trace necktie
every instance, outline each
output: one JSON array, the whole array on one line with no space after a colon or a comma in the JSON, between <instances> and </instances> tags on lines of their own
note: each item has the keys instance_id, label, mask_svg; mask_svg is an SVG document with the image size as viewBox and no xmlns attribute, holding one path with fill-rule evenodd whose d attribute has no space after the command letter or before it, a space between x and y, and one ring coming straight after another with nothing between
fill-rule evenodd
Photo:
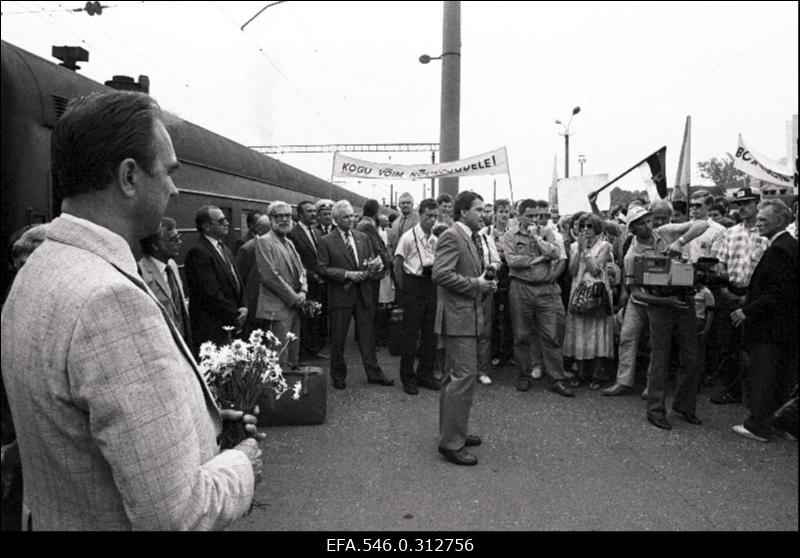
<instances>
[{"instance_id":1,"label":"necktie","mask_svg":"<svg viewBox=\"0 0 800 558\"><path fill-rule=\"evenodd\" d=\"M404 214L401 219L398 237L402 236L405 231L406 216Z\"/></svg>"},{"instance_id":2,"label":"necktie","mask_svg":"<svg viewBox=\"0 0 800 558\"><path fill-rule=\"evenodd\" d=\"M358 268L359 264L358 259L353 243L351 233L347 232L345 236L345 241L347 245L349 252L353 259L353 260Z\"/></svg>"},{"instance_id":3,"label":"necktie","mask_svg":"<svg viewBox=\"0 0 800 558\"><path fill-rule=\"evenodd\" d=\"M228 255L222 242L218 242L219 249L222 254L224 259L228 265L233 276L235 281L237 293L241 292L241 283L232 260Z\"/></svg>"},{"instance_id":4,"label":"necktie","mask_svg":"<svg viewBox=\"0 0 800 558\"><path fill-rule=\"evenodd\" d=\"M481 272L482 273L484 269L485 262L484 257L483 245L479 235L476 231L472 236L473 243L474 243L480 260Z\"/></svg>"},{"instance_id":5,"label":"necktie","mask_svg":"<svg viewBox=\"0 0 800 558\"><path fill-rule=\"evenodd\" d=\"M176 309L176 318L179 323L177 324L185 340L186 340L186 335L188 320L185 305L182 299L181 292L176 279L173 269L167 264L166 271L169 287L171 291L172 299L174 305Z\"/></svg>"},{"instance_id":6,"label":"necktie","mask_svg":"<svg viewBox=\"0 0 800 558\"><path fill-rule=\"evenodd\" d=\"M318 241L316 235L316 234L313 228L308 228L311 237L313 248L314 246L315 253L318 249Z\"/></svg>"}]
</instances>

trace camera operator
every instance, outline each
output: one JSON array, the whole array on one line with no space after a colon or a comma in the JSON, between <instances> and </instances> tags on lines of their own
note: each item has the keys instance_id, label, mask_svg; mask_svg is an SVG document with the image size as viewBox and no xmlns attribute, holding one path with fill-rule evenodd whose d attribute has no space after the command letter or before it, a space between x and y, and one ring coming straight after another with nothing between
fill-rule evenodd
<instances>
[{"instance_id":1,"label":"camera operator","mask_svg":"<svg viewBox=\"0 0 800 558\"><path fill-rule=\"evenodd\" d=\"M702 424L695 414L698 383L698 342L692 287L672 288L673 292L660 291L654 292L641 285L632 285L629 304L646 304L652 346L648 382L647 420L656 427L671 431L671 426L666 417L665 394L673 328L677 328L679 355L678 385L672 407L674 411L690 424ZM708 227L708 221L663 225L653 230L653 215L642 207L631 207L628 213L628 224L630 232L635 236L625 257L624 264L627 284L632 284L634 273L634 259L638 256L660 256L679 257L686 244L703 233Z\"/></svg>"},{"instance_id":2,"label":"camera operator","mask_svg":"<svg viewBox=\"0 0 800 558\"><path fill-rule=\"evenodd\" d=\"M711 370L719 373L720 386L711 397L711 402L717 404L737 403L742 401L742 383L741 332L733 327L729 317L731 313L741 307L751 278L755 269L769 244L768 239L760 235L756 225L757 207L761 197L760 191L754 188L745 187L734 192L732 204L737 211L741 222L725 231L719 247L714 253L720 264L720 274L727 277L728 286L722 288L715 294L717 310L711 333Z\"/></svg>"}]
</instances>

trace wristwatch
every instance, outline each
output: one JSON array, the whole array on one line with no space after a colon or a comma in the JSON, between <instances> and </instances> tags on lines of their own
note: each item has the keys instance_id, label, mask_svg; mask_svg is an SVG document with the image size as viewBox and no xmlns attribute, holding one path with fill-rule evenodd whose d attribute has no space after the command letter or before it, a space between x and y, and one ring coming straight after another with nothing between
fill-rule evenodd
<instances>
[{"instance_id":1,"label":"wristwatch","mask_svg":"<svg viewBox=\"0 0 800 558\"><path fill-rule=\"evenodd\" d=\"M682 235L678 240L682 247L683 246L686 244L686 241L684 237Z\"/></svg>"}]
</instances>

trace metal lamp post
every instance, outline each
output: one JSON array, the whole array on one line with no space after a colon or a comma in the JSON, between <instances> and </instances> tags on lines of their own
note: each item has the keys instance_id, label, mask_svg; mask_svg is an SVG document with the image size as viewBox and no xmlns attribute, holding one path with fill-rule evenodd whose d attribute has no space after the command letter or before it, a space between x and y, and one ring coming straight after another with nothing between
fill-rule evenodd
<instances>
[{"instance_id":1,"label":"metal lamp post","mask_svg":"<svg viewBox=\"0 0 800 558\"><path fill-rule=\"evenodd\" d=\"M563 125L563 130L559 134L564 136L565 140L565 178L569 178L569 134L570 136L569 127L573 117L580 112L581 108L577 106L573 108L570 118L566 124L563 124L560 119L555 120L555 124Z\"/></svg>"}]
</instances>

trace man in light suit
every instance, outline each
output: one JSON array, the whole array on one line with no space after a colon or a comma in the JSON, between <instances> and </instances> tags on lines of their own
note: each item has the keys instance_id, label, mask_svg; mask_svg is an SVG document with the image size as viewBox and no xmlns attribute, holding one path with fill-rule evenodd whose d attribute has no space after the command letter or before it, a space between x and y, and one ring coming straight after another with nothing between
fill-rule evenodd
<instances>
[{"instance_id":1,"label":"man in light suit","mask_svg":"<svg viewBox=\"0 0 800 558\"><path fill-rule=\"evenodd\" d=\"M19 445L25 480L25 501L32 513L32 530L193 530L225 528L248 511L261 469L260 449L253 438L221 453L217 441L225 415L217 407L192 354L163 308L139 276L130 246L156 231L169 199L178 194L170 176L179 165L158 105L146 94L108 90L73 100L52 129L52 158L55 195L62 200L61 215L51 223L47 240L33 253L15 280L2 314L2 368Z\"/></svg>"},{"instance_id":2,"label":"man in light suit","mask_svg":"<svg viewBox=\"0 0 800 558\"><path fill-rule=\"evenodd\" d=\"M271 222L271 231L256 240L256 262L260 288L259 292L255 324L271 331L282 343L286 341L288 333L292 333L296 339L289 342L286 352L286 360L293 368L298 366L300 327L300 317L308 290L306 276L300 257L287 235L292 227L292 209L286 202L276 201L270 205L268 212Z\"/></svg>"},{"instance_id":3,"label":"man in light suit","mask_svg":"<svg viewBox=\"0 0 800 558\"><path fill-rule=\"evenodd\" d=\"M444 231L438 239L432 273L433 282L437 285L437 304L434 330L442 337L445 353L444 380L440 393L439 452L449 461L458 465L476 465L477 458L466 450L466 446L478 446L481 442L479 436L468 434L468 424L478 369L478 337L484 332L483 296L496 289L496 282L485 278L483 247L478 234L482 224L483 199L477 193L466 191L458 195L454 204L454 225Z\"/></svg>"},{"instance_id":4,"label":"man in light suit","mask_svg":"<svg viewBox=\"0 0 800 558\"><path fill-rule=\"evenodd\" d=\"M182 241L174 219L165 216L161 221L159 232L140 240L140 245L143 256L138 263L140 274L147 285L165 309L172 320L188 346L192 346L190 321L182 283L177 265L173 258L178 257Z\"/></svg>"},{"instance_id":5,"label":"man in light suit","mask_svg":"<svg viewBox=\"0 0 800 558\"><path fill-rule=\"evenodd\" d=\"M236 268L240 278L244 281L244 301L248 311L247 317L244 324L242 333L243 337L248 337L255 327L254 323L260 288L260 280L256 263L256 242L259 237L268 233L271 229L270 218L266 215L260 215L253 225L253 231L256 236L244 243L236 254Z\"/></svg>"},{"instance_id":6,"label":"man in light suit","mask_svg":"<svg viewBox=\"0 0 800 558\"><path fill-rule=\"evenodd\" d=\"M199 347L208 340L219 346L228 343L231 337L223 327L234 327L234 336L239 336L246 320L248 311L244 301L244 291L243 282L236 271L233 255L224 241L228 236L229 222L220 208L213 206L204 206L197 211L195 221L200 237L195 245L188 251L185 263L185 271L188 284L191 309L190 317L193 336L195 355L199 355Z\"/></svg>"},{"instance_id":7,"label":"man in light suit","mask_svg":"<svg viewBox=\"0 0 800 558\"><path fill-rule=\"evenodd\" d=\"M328 302L330 310L331 350L331 374L334 389L345 389L347 372L344 356L344 346L351 318L355 316L359 347L368 382L390 387L394 382L386 377L378 364L375 351L373 324L375 310L372 304L371 280L372 274L362 263L374 257L368 238L362 233L353 230L354 216L352 207L347 200L340 200L333 205L332 216L338 226L319 241L318 272L326 279L328 286Z\"/></svg>"}]
</instances>

